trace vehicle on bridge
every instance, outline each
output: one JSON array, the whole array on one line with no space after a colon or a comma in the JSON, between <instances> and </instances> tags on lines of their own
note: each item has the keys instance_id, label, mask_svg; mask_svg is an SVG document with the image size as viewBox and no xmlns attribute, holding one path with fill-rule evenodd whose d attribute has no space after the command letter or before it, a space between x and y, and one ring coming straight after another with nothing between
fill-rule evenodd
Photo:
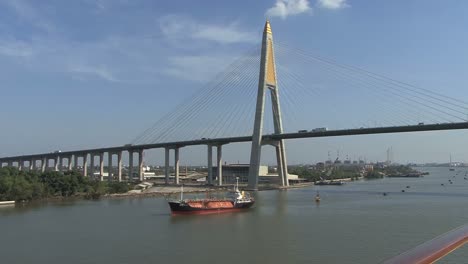
<instances>
[{"instance_id":1,"label":"vehicle on bridge","mask_svg":"<svg viewBox=\"0 0 468 264\"><path fill-rule=\"evenodd\" d=\"M328 131L328 128L326 127L323 127L319 128L315 128L310 131L312 132L324 132Z\"/></svg>"}]
</instances>

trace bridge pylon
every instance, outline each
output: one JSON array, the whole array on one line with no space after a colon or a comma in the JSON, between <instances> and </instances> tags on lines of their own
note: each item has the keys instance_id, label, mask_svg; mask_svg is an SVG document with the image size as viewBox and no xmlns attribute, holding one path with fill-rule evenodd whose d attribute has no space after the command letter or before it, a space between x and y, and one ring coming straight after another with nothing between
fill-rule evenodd
<instances>
[{"instance_id":1,"label":"bridge pylon","mask_svg":"<svg viewBox=\"0 0 468 264\"><path fill-rule=\"evenodd\" d=\"M274 130L275 134L283 133L282 123L277 80L273 42L273 37L271 27L269 21L266 21L263 34L262 43L258 89L257 99L253 133L248 181L248 188L252 190L258 189L258 182L261 157L261 149L263 144L270 144L274 146L276 150L277 164L278 173L283 186L289 186L286 155L284 140L280 140L273 142L262 142L264 112L265 106L265 95L268 90L271 96Z\"/></svg>"}]
</instances>

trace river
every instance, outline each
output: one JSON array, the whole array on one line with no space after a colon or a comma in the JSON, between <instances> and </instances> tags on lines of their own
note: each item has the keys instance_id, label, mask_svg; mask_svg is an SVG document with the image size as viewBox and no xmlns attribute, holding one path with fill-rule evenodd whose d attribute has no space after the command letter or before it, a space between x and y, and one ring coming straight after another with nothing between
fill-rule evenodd
<instances>
[{"instance_id":1,"label":"river","mask_svg":"<svg viewBox=\"0 0 468 264\"><path fill-rule=\"evenodd\" d=\"M166 201L162 198L139 198L105 199L94 201L79 200L75 201L40 203L0 209L0 253L1 263L98 263L102 264L133 263L214 263L379 263L461 225L468 223L468 181L463 178L468 168L451 171L446 168L419 168L431 174L421 178L389 178L348 183L342 186L314 186L300 189L261 191L256 194L256 207L246 212L196 216L171 216ZM464 246L443 259L438 263L468 263L468 246ZM314 196L319 190L322 200L319 205L314 202Z\"/></svg>"}]
</instances>

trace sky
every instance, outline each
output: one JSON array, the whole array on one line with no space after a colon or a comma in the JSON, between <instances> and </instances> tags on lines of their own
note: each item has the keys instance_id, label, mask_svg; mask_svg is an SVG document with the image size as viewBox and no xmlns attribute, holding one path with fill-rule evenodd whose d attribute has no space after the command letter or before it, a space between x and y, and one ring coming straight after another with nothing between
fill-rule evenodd
<instances>
[{"instance_id":1,"label":"sky","mask_svg":"<svg viewBox=\"0 0 468 264\"><path fill-rule=\"evenodd\" d=\"M342 0L183 1L89 0L65 1L0 0L0 117L2 121L0 132L0 156L5 156L121 145L130 142L147 128L201 88L234 60L259 43L266 17L271 21L275 40L346 64L355 66L468 102L466 71L468 67L468 37L466 33L468 2L452 0L376 1ZM329 151L334 159L339 151L341 158L376 160L386 160L386 149L392 146L396 162L448 162L450 153L455 161L468 162L468 131L451 131L390 135L359 136L319 139L287 140L288 164L309 163L327 159ZM310 105L324 104L328 117L307 122L325 114L304 107L295 118L306 128L323 127L348 120L364 111L372 113L373 109L362 104L330 113L341 98L351 101L357 100L362 96L350 90L330 94L328 99L310 98ZM249 162L250 144L229 144L223 150L224 160L229 163ZM181 164L206 164L205 146L181 149ZM146 153L147 164L163 164L163 150L153 150ZM274 158L272 149L265 146L262 162L273 165ZM290 104L299 105L293 95ZM362 122L370 122L364 116Z\"/></svg>"}]
</instances>

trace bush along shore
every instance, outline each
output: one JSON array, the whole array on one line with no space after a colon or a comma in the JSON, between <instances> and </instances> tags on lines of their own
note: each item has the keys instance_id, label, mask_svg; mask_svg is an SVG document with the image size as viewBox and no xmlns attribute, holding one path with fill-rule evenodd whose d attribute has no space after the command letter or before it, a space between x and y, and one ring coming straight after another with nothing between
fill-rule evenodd
<instances>
[{"instance_id":1,"label":"bush along shore","mask_svg":"<svg viewBox=\"0 0 468 264\"><path fill-rule=\"evenodd\" d=\"M80 172L76 171L59 172L55 171L48 171L43 173L35 171L19 171L17 168L11 167L0 168L0 201L8 200L21 201L28 201L52 198L59 198L79 196L89 199L97 199L103 195L118 193L124 193L132 188L128 183L120 182L102 182L98 180L94 180L87 177L83 177Z\"/></svg>"}]
</instances>

